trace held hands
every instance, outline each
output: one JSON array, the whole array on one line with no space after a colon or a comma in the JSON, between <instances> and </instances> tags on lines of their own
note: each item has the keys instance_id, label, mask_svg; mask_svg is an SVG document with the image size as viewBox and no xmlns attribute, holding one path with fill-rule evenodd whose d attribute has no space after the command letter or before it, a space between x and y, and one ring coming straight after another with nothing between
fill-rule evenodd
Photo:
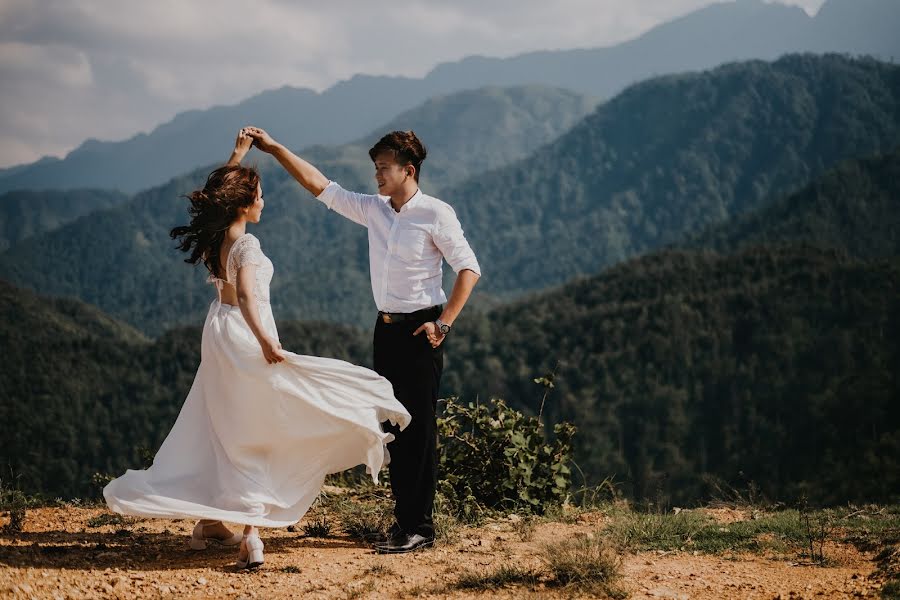
<instances>
[{"instance_id":1,"label":"held hands","mask_svg":"<svg viewBox=\"0 0 900 600\"><path fill-rule=\"evenodd\" d=\"M282 350L282 344L276 339L268 336L259 341L266 361L270 364L274 364L282 362L286 358Z\"/></svg>"},{"instance_id":2,"label":"held hands","mask_svg":"<svg viewBox=\"0 0 900 600\"><path fill-rule=\"evenodd\" d=\"M270 153L274 150L278 143L264 130L256 127L248 126L242 129L252 139L252 143L263 152Z\"/></svg>"},{"instance_id":3,"label":"held hands","mask_svg":"<svg viewBox=\"0 0 900 600\"><path fill-rule=\"evenodd\" d=\"M245 129L241 129L238 134L235 143L234 154L238 156L242 159L247 153L250 150L253 140L246 132Z\"/></svg>"},{"instance_id":4,"label":"held hands","mask_svg":"<svg viewBox=\"0 0 900 600\"><path fill-rule=\"evenodd\" d=\"M433 321L428 321L417 328L413 335L418 335L422 332L425 332L429 342L433 348L437 348L444 340L446 336L440 332L437 326Z\"/></svg>"}]
</instances>

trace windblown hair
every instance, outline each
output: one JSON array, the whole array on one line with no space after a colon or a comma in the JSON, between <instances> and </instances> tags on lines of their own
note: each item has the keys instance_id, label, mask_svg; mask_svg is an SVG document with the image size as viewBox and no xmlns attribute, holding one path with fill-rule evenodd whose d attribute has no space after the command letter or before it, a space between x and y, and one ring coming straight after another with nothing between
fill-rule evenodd
<instances>
[{"instance_id":1,"label":"windblown hair","mask_svg":"<svg viewBox=\"0 0 900 600\"><path fill-rule=\"evenodd\" d=\"M189 225L175 227L170 232L171 238L179 240L178 249L192 254L184 261L191 264L197 264L201 260L213 276L222 278L219 256L227 229L237 218L239 209L254 204L260 179L256 169L232 165L219 168L210 173L203 189L197 190L186 196L191 204L189 211L192 220Z\"/></svg>"},{"instance_id":2,"label":"windblown hair","mask_svg":"<svg viewBox=\"0 0 900 600\"><path fill-rule=\"evenodd\" d=\"M402 166L411 165L415 167L414 178L418 183L422 164L427 155L426 148L411 129L410 131L394 131L387 134L380 139L368 152L373 163L378 155L384 152L392 154L396 162Z\"/></svg>"}]
</instances>

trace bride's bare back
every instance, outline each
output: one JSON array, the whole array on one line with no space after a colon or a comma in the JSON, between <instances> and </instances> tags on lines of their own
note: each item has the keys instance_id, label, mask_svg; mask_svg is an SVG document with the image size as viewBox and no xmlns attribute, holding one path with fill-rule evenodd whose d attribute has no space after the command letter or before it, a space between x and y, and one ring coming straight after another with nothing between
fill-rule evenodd
<instances>
[{"instance_id":1,"label":"bride's bare back","mask_svg":"<svg viewBox=\"0 0 900 600\"><path fill-rule=\"evenodd\" d=\"M221 303L237 306L238 302L236 282L227 282L227 259L231 249L237 238L232 239L230 235L226 235L226 238L220 250L219 257L219 271L222 275L222 284L220 287Z\"/></svg>"}]
</instances>

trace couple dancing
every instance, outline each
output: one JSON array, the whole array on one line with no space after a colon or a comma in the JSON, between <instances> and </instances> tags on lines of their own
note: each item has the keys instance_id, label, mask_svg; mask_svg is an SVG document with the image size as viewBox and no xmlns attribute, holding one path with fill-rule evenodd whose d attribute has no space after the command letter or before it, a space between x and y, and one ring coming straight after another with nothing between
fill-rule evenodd
<instances>
[{"instance_id":1,"label":"couple dancing","mask_svg":"<svg viewBox=\"0 0 900 600\"><path fill-rule=\"evenodd\" d=\"M384 464L388 462L396 521L375 550L386 553L404 553L434 544L432 516L437 472L436 403L443 364L443 343L480 275L480 268L451 206L418 190L418 181L426 150L412 131L385 134L368 152L374 164L378 196L348 192L258 128L248 126L240 131L229 163L211 173L203 189L189 195L191 223L171 231L192 264L203 261L218 292L204 323L200 366L178 418L148 470L130 470L104 487L105 501L114 512L147 517L198 519L189 542L192 549L204 549L209 541L239 547L238 568L258 567L265 561L258 527L284 527L298 522L317 497L326 475L364 464L375 482ZM281 348L269 300L273 267L256 237L245 231L248 223L258 223L265 203L257 172L239 165L252 145L272 155L303 186L330 209L367 228L372 289L378 313L374 334L374 371L338 360L293 354ZM458 273L449 300L442 289L442 259ZM244 524L242 533L232 533L223 522Z\"/></svg>"}]
</instances>

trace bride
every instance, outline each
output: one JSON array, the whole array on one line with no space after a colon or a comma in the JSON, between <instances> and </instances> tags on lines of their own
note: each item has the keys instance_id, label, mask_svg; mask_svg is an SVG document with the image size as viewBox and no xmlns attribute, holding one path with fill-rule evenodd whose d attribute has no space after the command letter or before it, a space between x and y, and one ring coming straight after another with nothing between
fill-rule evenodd
<instances>
[{"instance_id":1,"label":"bride","mask_svg":"<svg viewBox=\"0 0 900 600\"><path fill-rule=\"evenodd\" d=\"M146 517L201 519L192 530L191 549L204 549L208 541L239 546L238 568L257 567L263 563L263 546L257 526L282 527L296 523L315 500L327 474L365 464L374 481L388 458L385 446L394 436L383 431L380 423L390 421L404 428L411 416L394 397L391 383L371 370L334 359L298 355L282 350L270 304L269 287L274 269L255 236L246 232L247 223L258 223L265 203L257 171L239 165L253 141L241 130L230 162L210 174L203 189L189 195L191 224L174 228L171 234L190 255L186 263L204 262L218 291L203 325L200 366L177 420L147 470L128 470L102 490L108 506L115 512ZM232 534L222 521L244 524L243 534Z\"/></svg>"}]
</instances>

